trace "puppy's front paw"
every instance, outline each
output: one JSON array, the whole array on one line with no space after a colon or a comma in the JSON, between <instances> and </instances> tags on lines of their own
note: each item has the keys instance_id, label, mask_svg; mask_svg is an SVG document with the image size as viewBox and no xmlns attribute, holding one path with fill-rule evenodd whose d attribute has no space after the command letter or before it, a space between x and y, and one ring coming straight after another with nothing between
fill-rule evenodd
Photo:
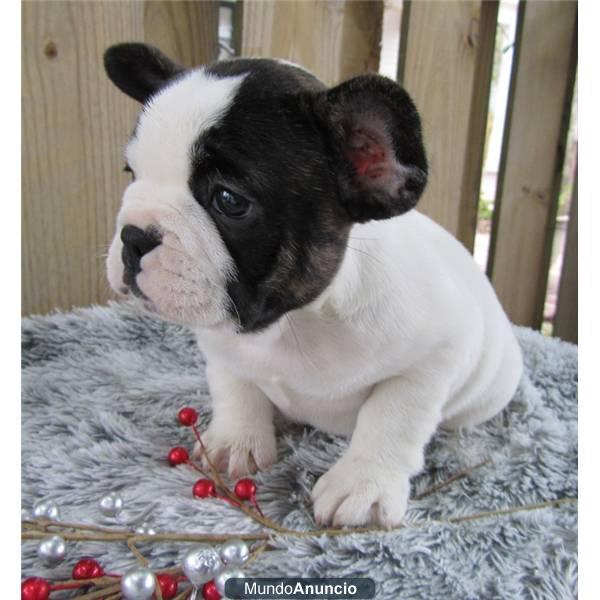
<instances>
[{"instance_id":1,"label":"puppy's front paw","mask_svg":"<svg viewBox=\"0 0 600 600\"><path fill-rule=\"evenodd\" d=\"M219 471L227 471L230 479L236 479L245 475L254 473L258 470L266 470L277 460L276 440L273 430L267 427L253 431L222 427L211 423L207 430L202 435L202 440L206 448L211 461ZM192 455L196 458L200 458L203 452L200 445L197 441ZM202 456L203 466L208 469L208 461Z\"/></svg>"},{"instance_id":2,"label":"puppy's front paw","mask_svg":"<svg viewBox=\"0 0 600 600\"><path fill-rule=\"evenodd\" d=\"M410 489L408 473L392 468L383 468L371 460L345 454L337 463L318 480L312 491L315 520L320 525L331 523L335 526L357 526L376 522L387 529L400 525L406 509Z\"/></svg>"}]
</instances>

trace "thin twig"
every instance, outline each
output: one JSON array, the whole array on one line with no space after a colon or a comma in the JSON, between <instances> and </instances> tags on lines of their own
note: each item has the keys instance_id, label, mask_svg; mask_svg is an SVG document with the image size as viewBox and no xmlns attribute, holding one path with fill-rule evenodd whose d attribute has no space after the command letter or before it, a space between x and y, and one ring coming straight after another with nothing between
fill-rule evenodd
<instances>
[{"instance_id":1,"label":"thin twig","mask_svg":"<svg viewBox=\"0 0 600 600\"><path fill-rule=\"evenodd\" d=\"M414 497L410 500L420 500L446 487L455 481L465 477L477 469L491 463L491 459L488 459L471 467L469 467L445 480L432 486Z\"/></svg>"},{"instance_id":2,"label":"thin twig","mask_svg":"<svg viewBox=\"0 0 600 600\"><path fill-rule=\"evenodd\" d=\"M192 467L192 468L200 473L205 477L203 478L209 478L208 474L201 468L190 459L188 459L188 460L185 464Z\"/></svg>"},{"instance_id":3,"label":"thin twig","mask_svg":"<svg viewBox=\"0 0 600 600\"><path fill-rule=\"evenodd\" d=\"M148 562L135 545L135 543L137 540L137 536L133 536L127 539L127 545L138 561L142 566L147 568Z\"/></svg>"},{"instance_id":4,"label":"thin twig","mask_svg":"<svg viewBox=\"0 0 600 600\"><path fill-rule=\"evenodd\" d=\"M162 590L159 584L159 580L155 574L155 591L156 599L159 600L163 600Z\"/></svg>"},{"instance_id":5,"label":"thin twig","mask_svg":"<svg viewBox=\"0 0 600 600\"><path fill-rule=\"evenodd\" d=\"M96 533L89 534L77 532L65 532L60 535L68 540L95 541L105 541L110 542L125 541L134 536L136 541L153 542L162 541L179 542L220 543L235 538L251 541L270 541L274 535L278 537L316 537L325 535L336 536L352 535L359 533L387 533L400 529L425 527L433 523L451 524L526 511L551 507L555 507L578 502L578 497L568 497L539 503L521 505L493 511L486 511L458 517L451 517L447 519L428 519L408 526L404 525L393 529L387 529L379 527L331 528L304 531L290 530L275 534L260 532L253 534L236 533L222 534L189 534L165 533L153 535L147 535L125 534L119 533L112 535ZM44 537L44 532L23 531L21 539L39 539Z\"/></svg>"},{"instance_id":6,"label":"thin twig","mask_svg":"<svg viewBox=\"0 0 600 600\"><path fill-rule=\"evenodd\" d=\"M270 546L270 542L265 542L252 552L249 557L244 564L244 568L251 564L257 559L259 555L263 552Z\"/></svg>"},{"instance_id":7,"label":"thin twig","mask_svg":"<svg viewBox=\"0 0 600 600\"><path fill-rule=\"evenodd\" d=\"M61 536L66 540L85 541L96 541L117 542L126 541L131 537L135 536L138 542L153 542L160 541L183 542L208 543L224 543L232 538L232 534L191 534L161 533L153 535L147 535L135 534L131 532L127 533L120 532L113 534L90 532L92 533L66 531L68 532L61 532ZM268 533L258 532L253 534L235 534L236 538L248 541L266 540L271 537ZM47 532L37 531L22 531L21 538L27 540L42 539L47 536Z\"/></svg>"},{"instance_id":8,"label":"thin twig","mask_svg":"<svg viewBox=\"0 0 600 600\"><path fill-rule=\"evenodd\" d=\"M116 592L120 593L120 583L112 586L101 588L103 589L93 591L89 593L78 596L79 600L93 600L105 597L108 594L112 594Z\"/></svg>"},{"instance_id":9,"label":"thin twig","mask_svg":"<svg viewBox=\"0 0 600 600\"><path fill-rule=\"evenodd\" d=\"M113 585L118 578L106 576L89 579L84 579L78 580L72 579L60 581L56 581L51 585L60 586L67 586L76 585L80 587L84 587L88 585L98 586L107 585Z\"/></svg>"},{"instance_id":10,"label":"thin twig","mask_svg":"<svg viewBox=\"0 0 600 600\"><path fill-rule=\"evenodd\" d=\"M472 515L468 515L457 517L452 517L446 520L449 523L458 523L486 518L496 516L501 516L518 512L529 511L551 507L558 507L562 505L576 503L579 498L563 498L560 499L525 505L504 509L480 512Z\"/></svg>"},{"instance_id":11,"label":"thin twig","mask_svg":"<svg viewBox=\"0 0 600 600\"><path fill-rule=\"evenodd\" d=\"M115 529L107 527L93 525L84 523L80 524L71 523L60 521L52 521L44 519L38 519L40 520L28 521L22 521L22 525L30 526L33 525L45 528L51 527L68 528L80 530L85 530L109 533L131 533L131 530L127 529Z\"/></svg>"}]
</instances>

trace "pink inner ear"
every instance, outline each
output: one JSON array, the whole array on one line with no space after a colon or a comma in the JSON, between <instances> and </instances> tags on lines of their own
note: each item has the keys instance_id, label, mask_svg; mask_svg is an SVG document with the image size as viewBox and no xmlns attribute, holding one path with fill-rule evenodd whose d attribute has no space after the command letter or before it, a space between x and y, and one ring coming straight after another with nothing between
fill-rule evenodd
<instances>
[{"instance_id":1,"label":"pink inner ear","mask_svg":"<svg viewBox=\"0 0 600 600\"><path fill-rule=\"evenodd\" d=\"M346 157L354 166L356 170L356 174L361 178L366 176L370 179L375 179L384 175L389 171L389 158L387 155L389 151L385 146L375 135L361 128L357 128L352 130L348 140L348 148L346 153Z\"/></svg>"}]
</instances>

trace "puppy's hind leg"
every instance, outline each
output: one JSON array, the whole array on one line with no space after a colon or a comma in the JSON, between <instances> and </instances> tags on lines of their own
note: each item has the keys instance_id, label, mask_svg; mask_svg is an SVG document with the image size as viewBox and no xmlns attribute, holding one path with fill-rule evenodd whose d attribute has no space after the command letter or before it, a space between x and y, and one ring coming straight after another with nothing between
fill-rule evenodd
<instances>
[{"instance_id":1,"label":"puppy's hind leg","mask_svg":"<svg viewBox=\"0 0 600 600\"><path fill-rule=\"evenodd\" d=\"M453 429L474 426L484 422L499 413L512 399L519 384L523 371L523 362L520 347L511 330L510 335L506 337L505 344L501 346L496 360L490 361L489 356L485 358L487 364L479 365L475 376L470 378L467 384L460 389L448 403L444 410L442 427L446 429Z\"/></svg>"}]
</instances>

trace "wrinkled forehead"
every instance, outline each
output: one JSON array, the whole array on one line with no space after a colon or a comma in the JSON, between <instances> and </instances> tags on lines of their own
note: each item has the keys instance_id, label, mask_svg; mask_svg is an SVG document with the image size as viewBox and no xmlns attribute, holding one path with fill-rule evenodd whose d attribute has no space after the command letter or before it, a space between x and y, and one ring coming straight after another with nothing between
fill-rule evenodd
<instances>
[{"instance_id":1,"label":"wrinkled forehead","mask_svg":"<svg viewBox=\"0 0 600 600\"><path fill-rule=\"evenodd\" d=\"M125 158L138 177L149 176L186 182L190 175L192 150L202 132L214 125L227 113L245 76L244 74L230 77L218 77L199 69L187 73L152 97L141 113L134 134L125 151Z\"/></svg>"}]
</instances>

